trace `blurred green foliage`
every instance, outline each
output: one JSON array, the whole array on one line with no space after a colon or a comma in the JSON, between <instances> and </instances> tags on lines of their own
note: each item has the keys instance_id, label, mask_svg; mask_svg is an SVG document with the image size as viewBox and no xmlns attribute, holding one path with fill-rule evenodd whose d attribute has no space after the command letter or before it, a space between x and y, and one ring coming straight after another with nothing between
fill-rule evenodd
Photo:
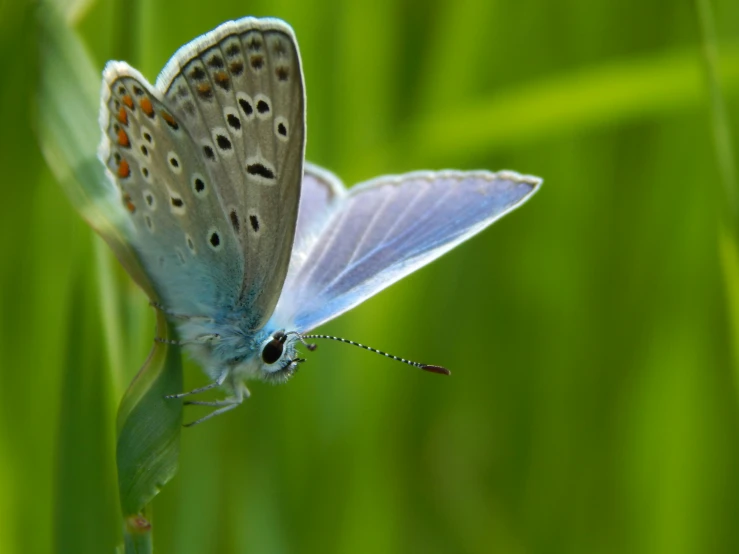
<instances>
[{"instance_id":1,"label":"blurred green foliage","mask_svg":"<svg viewBox=\"0 0 739 554\"><path fill-rule=\"evenodd\" d=\"M733 227L719 225L725 199L714 141L709 89L704 80L698 16L691 2L487 1L225 1L124 1L70 2L74 24L99 71L107 59L126 59L152 80L176 48L227 19L250 15L282 17L294 27L300 44L308 94L308 157L352 183L381 173L440 167L511 169L543 176L546 184L532 202L468 243L323 329L414 359L450 366L454 374L445 380L342 345L322 344L297 377L284 387L251 384L253 396L241 409L182 434L179 474L153 502L155 548L161 553L406 553L568 552L694 553L739 551L739 445L737 313L739 276ZM108 553L122 539L115 468L116 410L124 389L146 358L154 332L155 319L142 295L70 205L38 147L39 28L37 3L0 3L0 158L4 190L0 224L0 552ZM718 71L727 107L722 123L736 136L739 128L739 3L715 1ZM200 368L185 362L185 387L206 383ZM111 340L101 322L113 315L122 336Z\"/></svg>"}]
</instances>

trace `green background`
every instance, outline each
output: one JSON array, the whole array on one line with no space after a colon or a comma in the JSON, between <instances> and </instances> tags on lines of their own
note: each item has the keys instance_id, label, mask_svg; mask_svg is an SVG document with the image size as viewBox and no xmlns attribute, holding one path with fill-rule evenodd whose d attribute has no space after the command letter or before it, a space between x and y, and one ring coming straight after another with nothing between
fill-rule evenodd
<instances>
[{"instance_id":1,"label":"green background","mask_svg":"<svg viewBox=\"0 0 739 554\"><path fill-rule=\"evenodd\" d=\"M130 1L65 4L98 72L108 59L126 59L152 81L176 48L225 20L250 15L282 17L294 27L300 45L308 94L308 158L354 183L377 175L424 168L511 169L544 177L544 186L529 204L454 251L321 329L410 358L449 366L452 378L430 375L341 344L323 343L287 386L250 385L253 397L235 412L182 433L180 471L153 502L154 545L160 553L646 553L739 552L738 334L739 273L730 207L734 152L727 137L719 133L725 156L717 156L715 128L737 135L739 114L739 2L713 2L727 112L714 119L702 49L699 13L694 2L550 0L366 1ZM115 410L126 386L145 359L154 333L154 315L105 247L73 209L40 150L37 132L43 125L39 47L45 38L36 21L46 5L0 2L0 303L0 553L56 552L107 553L122 539L115 469ZM186 388L206 383L198 367L185 363ZM105 335L112 316L125 337Z\"/></svg>"}]
</instances>

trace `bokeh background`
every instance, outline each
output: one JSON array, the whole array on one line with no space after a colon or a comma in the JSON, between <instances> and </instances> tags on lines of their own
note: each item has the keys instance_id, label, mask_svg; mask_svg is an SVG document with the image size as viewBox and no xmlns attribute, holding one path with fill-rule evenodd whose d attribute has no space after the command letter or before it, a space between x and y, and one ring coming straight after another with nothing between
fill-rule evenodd
<instances>
[{"instance_id":1,"label":"bokeh background","mask_svg":"<svg viewBox=\"0 0 739 554\"><path fill-rule=\"evenodd\" d=\"M354 183L381 174L424 168L511 169L542 176L546 183L533 201L472 240L322 329L404 356L449 366L453 377L432 376L340 344L323 343L288 386L251 385L253 396L241 409L183 433L179 473L156 498L152 512L156 552L189 553L715 553L739 551L739 457L737 339L739 269L730 207L731 167L737 155L723 130L736 137L739 125L739 3L729 0L707 2L502 0L138 1L60 2L99 72L107 59L126 59L152 80L176 48L227 19L250 15L283 17L295 28L302 54L308 97L308 158ZM126 386L147 356L155 320L144 298L72 207L39 148L39 83L48 67L40 65L38 15L44 3L0 2L0 254L0 552L108 553L122 539L114 460L116 408ZM701 6L713 8L719 77L727 110L721 113L704 53L712 35L701 32ZM206 383L198 367L185 363L186 388ZM126 332L112 341L103 322L112 315Z\"/></svg>"}]
</instances>

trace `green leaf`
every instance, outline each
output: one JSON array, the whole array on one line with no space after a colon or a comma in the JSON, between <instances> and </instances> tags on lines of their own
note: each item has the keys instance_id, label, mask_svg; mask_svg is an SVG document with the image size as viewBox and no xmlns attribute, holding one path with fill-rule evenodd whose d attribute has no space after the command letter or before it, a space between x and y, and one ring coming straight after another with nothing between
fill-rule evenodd
<instances>
[{"instance_id":1,"label":"green leaf","mask_svg":"<svg viewBox=\"0 0 739 554\"><path fill-rule=\"evenodd\" d=\"M121 506L125 517L138 514L176 473L180 438L182 403L178 400L166 400L165 395L183 390L180 348L157 343L149 358L129 387L120 405L118 415L118 431L117 460ZM164 316L159 311L157 319L157 336L163 337L174 336Z\"/></svg>"},{"instance_id":2,"label":"green leaf","mask_svg":"<svg viewBox=\"0 0 739 554\"><path fill-rule=\"evenodd\" d=\"M155 298L155 293L130 246L123 230L125 213L118 192L105 174L104 167L96 156L101 134L98 121L100 76L81 42L52 6L47 4L44 9L39 9L41 66L42 70L39 86L37 128L41 147L49 167L74 206L82 216L102 237L131 276L150 298Z\"/></svg>"}]
</instances>

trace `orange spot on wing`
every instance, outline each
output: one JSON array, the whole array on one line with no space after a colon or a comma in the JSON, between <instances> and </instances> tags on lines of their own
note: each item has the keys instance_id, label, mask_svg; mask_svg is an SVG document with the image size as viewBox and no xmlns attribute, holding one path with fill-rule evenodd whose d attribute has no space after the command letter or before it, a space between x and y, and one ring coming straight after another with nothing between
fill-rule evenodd
<instances>
[{"instance_id":1,"label":"orange spot on wing","mask_svg":"<svg viewBox=\"0 0 739 554\"><path fill-rule=\"evenodd\" d=\"M150 118L154 116L154 111L153 106L151 101L148 97L144 97L140 102L140 106L144 113Z\"/></svg>"},{"instance_id":2,"label":"orange spot on wing","mask_svg":"<svg viewBox=\"0 0 739 554\"><path fill-rule=\"evenodd\" d=\"M161 111L160 114L167 124L172 128L176 130L179 126L177 122L173 116L167 112L165 111Z\"/></svg>"},{"instance_id":3,"label":"orange spot on wing","mask_svg":"<svg viewBox=\"0 0 739 554\"><path fill-rule=\"evenodd\" d=\"M122 101L129 109L133 109L134 106L132 97L127 94L122 97Z\"/></svg>"},{"instance_id":4,"label":"orange spot on wing","mask_svg":"<svg viewBox=\"0 0 739 554\"><path fill-rule=\"evenodd\" d=\"M124 125L128 125L128 120L127 113L124 107L121 106L118 113L117 117L118 121Z\"/></svg>"},{"instance_id":5,"label":"orange spot on wing","mask_svg":"<svg viewBox=\"0 0 739 554\"><path fill-rule=\"evenodd\" d=\"M118 133L118 144L124 147L130 147L130 141L128 136L124 130L120 129Z\"/></svg>"},{"instance_id":6,"label":"orange spot on wing","mask_svg":"<svg viewBox=\"0 0 739 554\"><path fill-rule=\"evenodd\" d=\"M230 90L230 80L229 76L227 72L222 70L214 72L214 80L217 85L226 91Z\"/></svg>"},{"instance_id":7,"label":"orange spot on wing","mask_svg":"<svg viewBox=\"0 0 739 554\"><path fill-rule=\"evenodd\" d=\"M123 195L123 200L126 207L130 213L135 213L136 209L135 205L132 202L131 196L127 193Z\"/></svg>"},{"instance_id":8,"label":"orange spot on wing","mask_svg":"<svg viewBox=\"0 0 739 554\"><path fill-rule=\"evenodd\" d=\"M128 160L122 159L118 167L118 176L121 178L125 178L129 177L130 173L130 167L127 161Z\"/></svg>"}]
</instances>

